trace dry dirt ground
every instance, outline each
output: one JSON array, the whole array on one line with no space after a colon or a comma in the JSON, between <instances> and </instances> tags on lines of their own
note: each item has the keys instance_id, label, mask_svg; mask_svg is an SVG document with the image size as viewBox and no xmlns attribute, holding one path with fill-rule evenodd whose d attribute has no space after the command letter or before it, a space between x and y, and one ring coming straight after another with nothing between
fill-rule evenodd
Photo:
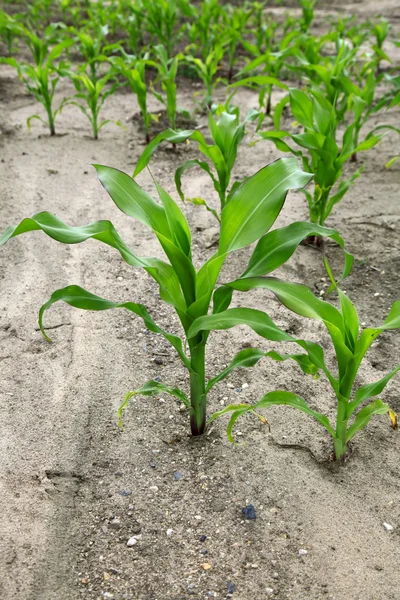
<instances>
[{"instance_id":1,"label":"dry dirt ground","mask_svg":"<svg viewBox=\"0 0 400 600\"><path fill-rule=\"evenodd\" d=\"M390 430L387 417L377 417L356 439L352 458L338 469L326 461L331 445L320 426L301 413L280 407L267 413L272 433L253 418L242 418L236 429L240 444L234 447L227 440L222 420L200 440L188 436L188 417L171 398L137 398L126 413L124 431L118 430L116 411L125 393L155 376L170 384L187 385L185 374L163 339L147 332L142 321L123 312L87 313L56 304L45 319L55 343L48 344L37 329L36 312L55 289L76 283L108 299L142 301L158 322L179 333L178 323L167 307L159 307L157 288L144 272L131 270L114 251L93 241L70 248L54 242L39 232L6 243L0 254L1 463L0 468L0 600L69 600L110 598L136 600L231 598L238 600L397 600L400 596L400 522L399 435ZM0 229L47 208L74 225L109 217L134 251L149 256L159 252L151 234L118 211L98 182L90 163L99 162L131 172L143 147L142 136L130 120L136 108L130 94L113 95L105 109L104 116L125 121L126 130L106 126L98 143L86 137L87 123L75 109L65 109L58 122L59 136L50 139L39 123L28 133L24 120L38 109L8 66L0 69L2 122ZM385 171L384 164L399 150L398 136L390 133L378 147L360 158L366 170L328 222L341 232L357 262L344 287L359 308L362 323L379 324L393 300L400 297L400 220L399 201L400 163ZM230 401L255 400L273 388L294 390L332 416L335 404L325 381L305 377L295 366L265 361L252 370L237 371L210 394L210 411ZM208 372L215 375L244 344L272 348L246 328L211 334L208 352ZM235 299L267 310L278 323L304 338L327 341L323 329L313 321L297 319L263 292ZM400 361L400 334L385 333L370 351L358 382L374 381ZM316 292L322 288L324 273L320 251L302 246L282 271L283 277L308 283ZM201 208L185 207L196 238L194 253L197 264L209 255L213 221ZM174 153L160 149L152 163L154 176L173 194L173 172L179 162L195 153L191 145ZM241 147L236 176L249 175L278 155L271 144L263 143L252 149ZM303 196L291 193L279 221L280 226L307 216ZM194 172L184 180L188 195L203 195L214 202L208 179ZM340 3L340 10L374 17L377 2ZM391 18L395 32L399 30L400 11L396 0L379 2L379 11ZM388 385L384 398L400 413L399 378ZM247 249L230 262L222 278L237 272L250 253ZM236 96L243 110L256 104L256 97L248 91ZM240 509L250 502L256 508L257 520L245 521ZM329 244L326 251L337 270L343 255ZM191 108L193 91L188 83L179 104ZM153 192L149 176L143 175L139 182ZM140 535L137 545L127 548L128 537ZM399 111L392 111L391 123L399 122ZM392 524L393 532L386 531L382 523Z\"/></svg>"}]
</instances>

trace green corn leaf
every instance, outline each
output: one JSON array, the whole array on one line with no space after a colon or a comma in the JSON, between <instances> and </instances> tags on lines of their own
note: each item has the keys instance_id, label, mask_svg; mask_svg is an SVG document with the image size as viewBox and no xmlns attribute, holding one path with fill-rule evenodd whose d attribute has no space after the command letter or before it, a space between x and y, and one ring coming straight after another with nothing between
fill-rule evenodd
<instances>
[{"instance_id":1,"label":"green corn leaf","mask_svg":"<svg viewBox=\"0 0 400 600\"><path fill-rule=\"evenodd\" d=\"M187 335L188 339L194 337L201 331L225 330L240 325L247 325L264 338L274 341L295 341L294 338L276 326L267 314L258 310L247 308L233 308L214 314L201 316L194 321L189 330Z\"/></svg>"},{"instance_id":2,"label":"green corn leaf","mask_svg":"<svg viewBox=\"0 0 400 600\"><path fill-rule=\"evenodd\" d=\"M400 156L396 156L391 159L385 164L385 168L389 168L395 164L396 162L400 160Z\"/></svg>"},{"instance_id":3,"label":"green corn leaf","mask_svg":"<svg viewBox=\"0 0 400 600\"><path fill-rule=\"evenodd\" d=\"M131 302L117 303L103 298L91 293L79 286L73 285L55 291L50 298L41 308L39 312L39 326L44 336L48 341L52 341L46 333L43 324L43 318L44 312L52 306L56 301L62 301L71 306L84 310L99 311L118 308L123 308L137 315L142 318L146 326L150 331L161 334L174 347L185 366L189 367L190 364L183 350L182 341L180 338L167 332L159 327L152 319L144 305Z\"/></svg>"},{"instance_id":4,"label":"green corn leaf","mask_svg":"<svg viewBox=\"0 0 400 600\"><path fill-rule=\"evenodd\" d=\"M347 430L346 442L350 441L358 431L362 430L369 422L374 415L389 413L393 428L397 430L397 420L396 416L391 409L388 404L384 403L380 399L376 399L367 406L360 410L357 414L352 425Z\"/></svg>"},{"instance_id":5,"label":"green corn leaf","mask_svg":"<svg viewBox=\"0 0 400 600\"><path fill-rule=\"evenodd\" d=\"M155 380L151 380L139 388L126 394L123 402L118 410L119 421L119 425L122 429L122 417L124 409L128 406L130 400L136 395L153 396L162 393L167 393L179 399L186 407L190 408L190 402L184 392L178 388L169 386Z\"/></svg>"},{"instance_id":6,"label":"green corn leaf","mask_svg":"<svg viewBox=\"0 0 400 600\"><path fill-rule=\"evenodd\" d=\"M209 175L213 182L215 188L218 194L220 191L220 187L218 181L213 174L208 163L204 161L200 161L196 159L186 161L175 171L175 182L179 196L185 202L185 197L182 190L182 174L187 170L196 166L200 167L203 170Z\"/></svg>"},{"instance_id":7,"label":"green corn leaf","mask_svg":"<svg viewBox=\"0 0 400 600\"><path fill-rule=\"evenodd\" d=\"M215 384L221 381L227 377L234 369L240 367L244 367L249 368L255 366L262 358L266 356L266 352L256 348L246 348L238 353L232 360L228 366L217 376L209 380L206 389L206 394L210 391Z\"/></svg>"},{"instance_id":8,"label":"green corn leaf","mask_svg":"<svg viewBox=\"0 0 400 600\"><path fill-rule=\"evenodd\" d=\"M180 208L167 192L156 182L155 183L156 187L161 201L162 201L165 211L170 230L172 234L174 244L181 249L184 254L189 258L191 258L191 233L186 218Z\"/></svg>"},{"instance_id":9,"label":"green corn leaf","mask_svg":"<svg viewBox=\"0 0 400 600\"><path fill-rule=\"evenodd\" d=\"M289 282L285 282L272 277L258 277L256 278L247 278L239 279L226 285L238 291L246 291L259 288L268 289L274 293L280 301L285 306L295 313L305 317L317 319L323 322L327 328L334 344L338 363L340 376L344 375L349 362L352 358L352 352L346 345L346 341L344 324L342 316L338 310L327 302L315 297L309 288L303 285Z\"/></svg>"},{"instance_id":10,"label":"green corn leaf","mask_svg":"<svg viewBox=\"0 0 400 600\"><path fill-rule=\"evenodd\" d=\"M161 234L171 240L173 239L164 207L160 205L143 190L130 176L115 168L94 164L99 180L119 209L126 214L136 219L150 228L155 232Z\"/></svg>"},{"instance_id":11,"label":"green corn leaf","mask_svg":"<svg viewBox=\"0 0 400 600\"><path fill-rule=\"evenodd\" d=\"M298 122L309 129L313 129L313 103L309 96L300 90L294 88L290 88L289 92L290 100L290 104L293 115Z\"/></svg>"},{"instance_id":12,"label":"green corn leaf","mask_svg":"<svg viewBox=\"0 0 400 600\"><path fill-rule=\"evenodd\" d=\"M288 90L288 86L277 79L273 77L261 75L257 75L255 76L246 78L238 81L234 83L229 86L231 88L235 88L245 86L253 88L257 88L257 86L273 85L281 89Z\"/></svg>"},{"instance_id":13,"label":"green corn leaf","mask_svg":"<svg viewBox=\"0 0 400 600\"><path fill-rule=\"evenodd\" d=\"M304 187L311 179L312 175L303 172L294 158L286 158L278 160L262 169L243 183L237 190L229 202L224 208L221 215L221 230L219 252L223 254L242 248L249 245L267 232L275 221L282 207L289 189Z\"/></svg>"},{"instance_id":14,"label":"green corn leaf","mask_svg":"<svg viewBox=\"0 0 400 600\"><path fill-rule=\"evenodd\" d=\"M213 208L209 206L203 198L195 197L193 198L186 198L185 201L192 204L196 206L204 206L206 210L212 214L216 219L220 223L220 219L218 213Z\"/></svg>"},{"instance_id":15,"label":"green corn leaf","mask_svg":"<svg viewBox=\"0 0 400 600\"><path fill-rule=\"evenodd\" d=\"M230 405L212 415L209 419L209 423L226 414L233 412L227 431L228 437L233 443L232 429L235 422L239 416L249 411L253 412L261 409L268 408L274 405L284 405L293 407L313 417L325 427L331 436L335 437L335 433L327 417L316 411L312 410L302 398L290 392L280 390L267 393L260 401L252 405Z\"/></svg>"},{"instance_id":16,"label":"green corn leaf","mask_svg":"<svg viewBox=\"0 0 400 600\"><path fill-rule=\"evenodd\" d=\"M260 239L241 278L248 277L256 277L269 274L286 262L294 252L303 239L309 236L314 236L329 237L334 240L344 249L344 242L340 235L334 230L330 229L306 222L295 222L286 227L280 229L276 229L268 233ZM345 251L345 267L342 275L342 279L346 277L351 269L354 257Z\"/></svg>"},{"instance_id":17,"label":"green corn leaf","mask_svg":"<svg viewBox=\"0 0 400 600\"><path fill-rule=\"evenodd\" d=\"M400 370L400 365L394 369L382 378L376 382L369 384L364 385L360 387L357 391L353 401L349 403L347 416L351 416L359 405L366 400L367 400L378 395L383 391L387 384Z\"/></svg>"},{"instance_id":18,"label":"green corn leaf","mask_svg":"<svg viewBox=\"0 0 400 600\"><path fill-rule=\"evenodd\" d=\"M193 130L189 130L178 132L174 131L171 129L167 129L156 136L146 147L139 159L134 172L133 177L136 177L148 164L152 155L157 148L164 140L175 144L184 142L191 137L194 132ZM200 134L200 132L196 132Z\"/></svg>"},{"instance_id":19,"label":"green corn leaf","mask_svg":"<svg viewBox=\"0 0 400 600\"><path fill-rule=\"evenodd\" d=\"M343 318L346 335L346 343L347 347L354 351L356 343L358 339L359 329L359 322L358 315L356 309L353 304L347 296L338 288L338 292L340 301L341 310Z\"/></svg>"},{"instance_id":20,"label":"green corn leaf","mask_svg":"<svg viewBox=\"0 0 400 600\"><path fill-rule=\"evenodd\" d=\"M98 221L89 225L80 227L72 227L67 225L52 213L43 212L35 215L31 218L25 219L16 227L9 226L0 238L0 246L6 243L9 239L26 232L41 230L53 239L62 243L69 244L81 243L89 239L94 239L102 242L114 248L118 251L125 262L134 267L142 267L156 280L160 287L160 293L163 300L183 311L187 308L176 273L168 263L154 258L139 258L128 248L119 235L110 221Z\"/></svg>"},{"instance_id":21,"label":"green corn leaf","mask_svg":"<svg viewBox=\"0 0 400 600\"><path fill-rule=\"evenodd\" d=\"M343 333L344 325L342 316L338 310L330 304L316 297L309 288L304 285L290 282L285 282L276 278L270 277L246 278L233 281L226 285L240 291L247 291L251 289L261 288L268 289L273 292L284 305L292 311L301 316L316 319L330 323Z\"/></svg>"},{"instance_id":22,"label":"green corn leaf","mask_svg":"<svg viewBox=\"0 0 400 600\"><path fill-rule=\"evenodd\" d=\"M314 364L306 354L286 354L279 353L275 351L269 351L264 355L278 362L283 362L287 360L292 360L296 362L301 369L305 374L314 375L318 374L320 368ZM296 340L298 342L300 341Z\"/></svg>"}]
</instances>

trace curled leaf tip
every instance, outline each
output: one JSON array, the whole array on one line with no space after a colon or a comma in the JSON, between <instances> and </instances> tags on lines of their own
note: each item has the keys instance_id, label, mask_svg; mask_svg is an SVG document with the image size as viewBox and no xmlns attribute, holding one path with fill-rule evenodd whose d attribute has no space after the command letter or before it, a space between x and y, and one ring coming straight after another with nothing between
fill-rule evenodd
<instances>
[{"instance_id":1,"label":"curled leaf tip","mask_svg":"<svg viewBox=\"0 0 400 600\"><path fill-rule=\"evenodd\" d=\"M396 431L398 430L398 426L397 415L394 411L390 410L389 411L389 415L391 422L391 427Z\"/></svg>"}]
</instances>

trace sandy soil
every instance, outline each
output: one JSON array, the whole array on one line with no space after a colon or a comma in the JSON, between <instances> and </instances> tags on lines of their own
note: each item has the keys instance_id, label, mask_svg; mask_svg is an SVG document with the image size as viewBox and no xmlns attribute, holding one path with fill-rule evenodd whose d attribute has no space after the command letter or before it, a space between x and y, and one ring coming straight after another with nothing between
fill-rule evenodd
<instances>
[{"instance_id":1,"label":"sandy soil","mask_svg":"<svg viewBox=\"0 0 400 600\"><path fill-rule=\"evenodd\" d=\"M340 469L327 462L331 444L318 424L303 415L281 407L268 412L272 434L253 418L242 419L237 428L245 441L234 448L227 440L222 420L202 440L188 437L188 417L171 398L137 398L126 413L123 433L117 427L116 411L126 391L158 376L167 383L187 386L186 376L169 347L157 335L148 335L141 321L121 311L93 314L55 305L45 319L55 343L46 344L36 326L37 310L55 289L74 283L110 299L142 301L159 323L179 334L179 324L166 306L159 308L157 287L143 272L131 270L113 251L93 241L72 248L33 232L2 247L0 258L0 335L1 391L0 414L0 599L5 600L67 600L108 598L138 600L229 598L237 600L395 600L399 598L400 521L399 436L390 429L387 418L377 418L357 437L352 458ZM65 109L58 122L59 135L51 139L37 122L28 133L24 120L38 109L10 68L0 68L1 229L46 208L73 224L83 224L109 217L132 249L147 256L161 253L148 231L118 212L98 182L90 163L99 162L131 172L144 146L141 135L130 119L137 108L129 94L113 95L103 115L126 123L126 130L106 126L98 143L91 140L85 119L74 109ZM393 300L400 297L400 222L399 201L400 163L385 171L384 165L398 150L398 138L393 132L375 149L360 158L366 170L328 222L339 230L356 258L354 271L344 287L359 308L361 321L378 324ZM264 362L254 369L235 372L210 393L210 411L229 401L255 400L270 389L282 388L300 392L310 403L333 415L334 401L324 380L307 379L293 365ZM242 346L273 347L245 328L212 334L208 351L208 372L216 374ZM276 321L300 336L326 342L325 333L315 322L297 319L263 292L235 299L267 310ZM360 383L375 380L400 361L400 335L387 333L373 346L359 376ZM283 276L321 290L324 273L320 251L302 246L282 271ZM160 150L153 162L153 175L174 195L173 174L177 164L196 153L190 145L177 153ZM186 211L197 240L193 250L198 264L210 254L211 215L187 205ZM273 147L265 143L252 150L242 146L236 176L248 175L278 156ZM290 194L278 225L308 216L301 194ZM207 177L193 174L185 178L186 192L214 199ZM355 11L370 16L376 14L376 2L361 2L345 6L338 2L341 11ZM397 0L378 3L380 12L392 18L395 31L399 29ZM392 380L384 397L399 412L400 381ZM250 253L247 249L230 261L222 277L235 273ZM243 110L256 104L253 94L247 90L236 97ZM245 521L240 509L250 502L256 507L257 520ZM341 253L330 244L326 250L335 269L340 269ZM184 108L193 106L193 91L188 84L179 101ZM138 178L147 190L154 191L148 175ZM132 535L142 535L135 547L126 547ZM390 120L398 123L399 111L392 111ZM385 531L383 522L393 524L394 532ZM238 391L244 382L250 384L246 391Z\"/></svg>"}]
</instances>

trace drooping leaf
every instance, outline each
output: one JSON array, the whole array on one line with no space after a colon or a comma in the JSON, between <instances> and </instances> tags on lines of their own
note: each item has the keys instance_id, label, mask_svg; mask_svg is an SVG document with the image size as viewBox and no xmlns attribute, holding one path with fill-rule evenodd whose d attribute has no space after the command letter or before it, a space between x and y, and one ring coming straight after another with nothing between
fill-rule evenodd
<instances>
[{"instance_id":1,"label":"drooping leaf","mask_svg":"<svg viewBox=\"0 0 400 600\"><path fill-rule=\"evenodd\" d=\"M26 232L41 230L55 240L65 244L74 244L83 242L89 239L94 239L102 242L118 250L123 260L133 267L142 267L155 279L160 286L160 294L165 301L179 309L185 311L186 305L176 273L168 263L155 258L139 258L125 244L110 221L98 221L86 226L78 227L68 226L56 216L48 212L41 212L30 218L25 219L16 227L11 226L6 229L0 238L0 246L6 243L9 239Z\"/></svg>"},{"instance_id":2,"label":"drooping leaf","mask_svg":"<svg viewBox=\"0 0 400 600\"><path fill-rule=\"evenodd\" d=\"M375 414L382 414L389 413L392 425L392 428L397 429L397 419L393 417L394 413L390 408L388 404L384 403L380 399L376 399L367 406L360 410L357 414L352 425L347 429L346 442L350 441L356 433L364 428Z\"/></svg>"},{"instance_id":3,"label":"drooping leaf","mask_svg":"<svg viewBox=\"0 0 400 600\"><path fill-rule=\"evenodd\" d=\"M137 389L126 394L123 402L118 410L119 422L120 427L122 427L122 417L124 409L128 406L130 400L136 395L153 396L162 393L167 393L179 399L186 407L190 408L190 402L184 392L178 388L169 386L155 380L151 380Z\"/></svg>"},{"instance_id":4,"label":"drooping leaf","mask_svg":"<svg viewBox=\"0 0 400 600\"><path fill-rule=\"evenodd\" d=\"M43 324L43 318L44 312L52 306L56 301L62 301L71 306L84 310L100 311L118 308L123 308L137 315L142 318L146 326L150 331L161 334L174 347L183 363L188 367L190 364L183 350L182 340L178 337L167 332L159 327L153 320L144 305L131 302L118 303L105 299L90 292L79 286L73 285L55 291L50 298L41 308L39 312L39 325L43 334L48 341L52 341L46 333Z\"/></svg>"}]
</instances>

